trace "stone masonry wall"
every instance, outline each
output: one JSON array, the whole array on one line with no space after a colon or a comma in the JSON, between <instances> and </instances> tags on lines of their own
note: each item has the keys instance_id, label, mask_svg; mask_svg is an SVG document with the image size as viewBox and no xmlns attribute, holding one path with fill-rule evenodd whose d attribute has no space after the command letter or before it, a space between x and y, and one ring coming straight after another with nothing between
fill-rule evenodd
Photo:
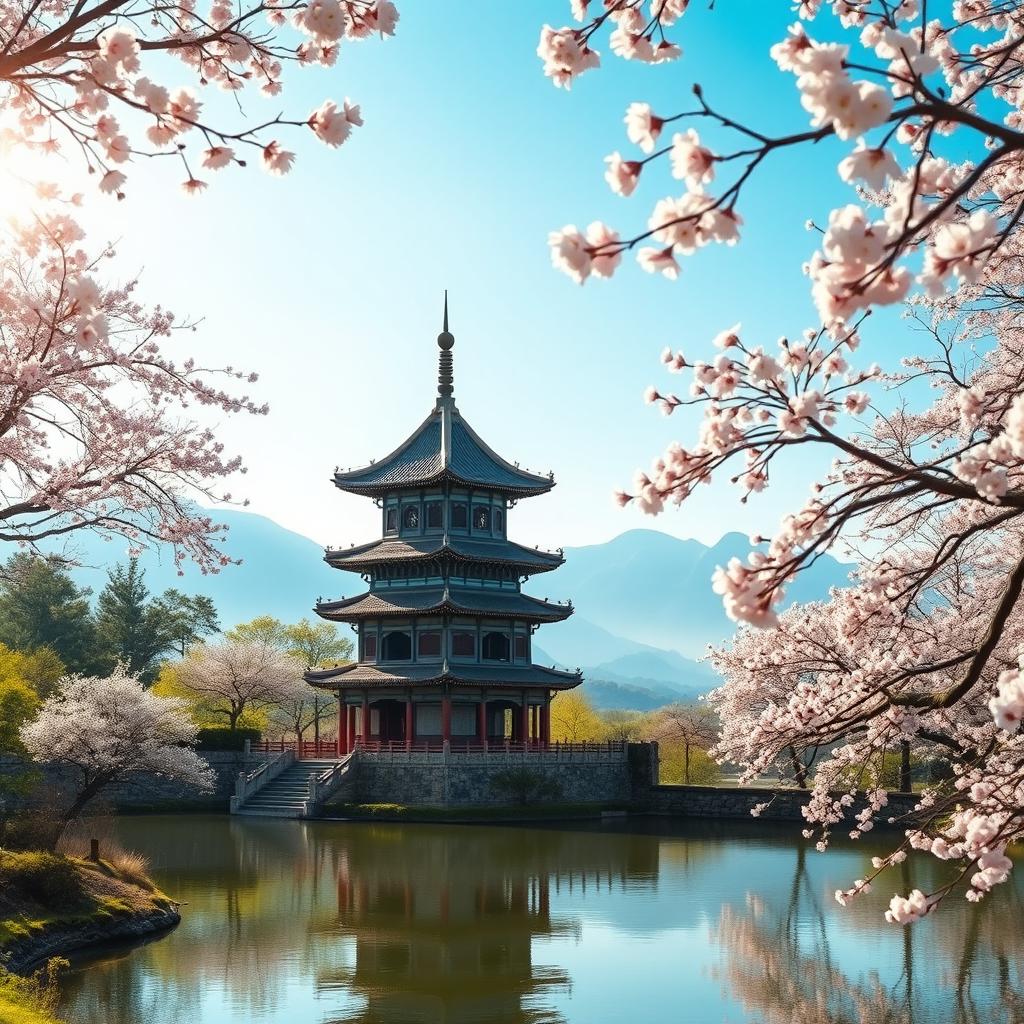
<instances>
[{"instance_id":1,"label":"stone masonry wall","mask_svg":"<svg viewBox=\"0 0 1024 1024\"><path fill-rule=\"evenodd\" d=\"M484 756L477 754L406 752L357 754L355 788L347 800L365 803L394 803L415 806L479 806L509 803L508 794L495 785L495 777L506 771L524 769L556 784L558 789L544 798L547 802L568 803L627 802L632 794L630 764L625 751L589 751L556 756L547 753L511 754L494 753Z\"/></svg>"},{"instance_id":2,"label":"stone masonry wall","mask_svg":"<svg viewBox=\"0 0 1024 1024\"><path fill-rule=\"evenodd\" d=\"M212 767L216 778L214 792L205 793L177 781L147 774L138 774L113 787L101 798L119 810L135 812L188 809L218 811L227 811L229 799L233 793L237 776L241 771L251 771L266 759L266 755L235 752L203 751L199 755ZM32 774L41 782L36 791L42 799L52 798L53 792L65 790L70 777L67 772L53 767L30 764L12 756L0 756L0 791L6 792L8 784ZM4 804L16 806L25 802L23 797L0 798L0 813Z\"/></svg>"},{"instance_id":3,"label":"stone masonry wall","mask_svg":"<svg viewBox=\"0 0 1024 1024\"><path fill-rule=\"evenodd\" d=\"M656 785L649 788L646 802L647 809L655 813L686 817L751 819L750 811L755 805L769 802L759 816L762 819L795 822L804 821L801 810L809 798L808 792L790 788L769 788L708 787L673 785ZM911 794L890 794L888 805L878 818L879 824L885 823L889 817L901 817L911 812L918 798ZM863 798L855 800L847 812L847 820L851 822L856 812L864 807Z\"/></svg>"}]
</instances>

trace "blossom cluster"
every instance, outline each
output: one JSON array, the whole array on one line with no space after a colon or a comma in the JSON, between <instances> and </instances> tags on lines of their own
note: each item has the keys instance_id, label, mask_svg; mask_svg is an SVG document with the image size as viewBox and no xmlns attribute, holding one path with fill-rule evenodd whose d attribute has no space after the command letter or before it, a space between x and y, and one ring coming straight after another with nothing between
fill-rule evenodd
<instances>
[{"instance_id":1,"label":"blossom cluster","mask_svg":"<svg viewBox=\"0 0 1024 1024\"><path fill-rule=\"evenodd\" d=\"M122 196L127 164L138 154L178 154L186 170L185 191L196 194L207 187L193 172L246 164L238 148L256 147L266 170L276 175L288 172L295 158L271 132L282 126L308 126L322 142L339 147L362 122L358 107L346 100L343 107L327 100L304 121L277 117L267 123L228 130L215 125L204 112L204 102L190 85L173 85L150 76L166 77L167 68L150 60L154 50L175 57L187 66L194 83L236 93L255 86L267 97L281 93L284 66L334 65L342 41L394 34L399 14L391 0L315 0L293 5L271 2L234 5L218 0L201 13L194 0L180 0L158 7L144 20L101 5L83 13L68 0L42 5L19 1L0 10L0 36L7 41L0 62L0 100L16 115L0 133L4 146L19 146L46 153L81 152L104 192ZM189 137L199 134L205 144L198 162L189 160Z\"/></svg>"},{"instance_id":2,"label":"blossom cluster","mask_svg":"<svg viewBox=\"0 0 1024 1024\"><path fill-rule=\"evenodd\" d=\"M125 538L133 555L149 544L169 543L177 563L191 557L204 572L216 572L231 561L217 542L223 529L193 503L196 493L213 500L230 498L213 490L217 482L243 469L240 458L226 454L212 430L193 421L190 407L263 415L267 408L244 394L234 394L216 385L217 376L253 384L257 376L233 369L207 370L192 359L176 362L160 346L181 326L172 313L160 307L147 311L134 298L135 280L114 289L101 284L104 257L92 258L82 246L83 232L71 215L51 212L18 231L17 239L0 250L0 448L4 451L4 484L0 496L0 540L29 544L85 528Z\"/></svg>"}]
</instances>

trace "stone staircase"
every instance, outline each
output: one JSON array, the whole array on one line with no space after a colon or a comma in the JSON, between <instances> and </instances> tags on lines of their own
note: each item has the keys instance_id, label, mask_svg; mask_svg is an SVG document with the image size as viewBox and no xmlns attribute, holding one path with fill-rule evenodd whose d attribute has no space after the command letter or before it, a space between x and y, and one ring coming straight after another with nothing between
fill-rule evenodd
<instances>
[{"instance_id":1,"label":"stone staircase","mask_svg":"<svg viewBox=\"0 0 1024 1024\"><path fill-rule=\"evenodd\" d=\"M335 766L335 760L313 759L295 762L247 798L233 813L241 815L288 818L298 818L303 816L309 789L310 776L322 774Z\"/></svg>"}]
</instances>

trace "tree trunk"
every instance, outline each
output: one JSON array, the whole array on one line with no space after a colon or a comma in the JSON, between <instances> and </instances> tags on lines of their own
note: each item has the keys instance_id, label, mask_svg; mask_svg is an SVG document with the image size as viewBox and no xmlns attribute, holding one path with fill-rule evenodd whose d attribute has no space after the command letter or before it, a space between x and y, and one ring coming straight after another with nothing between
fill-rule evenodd
<instances>
[{"instance_id":1,"label":"tree trunk","mask_svg":"<svg viewBox=\"0 0 1024 1024\"><path fill-rule=\"evenodd\" d=\"M59 826L56 830L50 847L51 851L55 851L58 843L70 824L79 816L84 808L111 780L94 780L84 786L71 803L60 815L58 819Z\"/></svg>"},{"instance_id":2,"label":"tree trunk","mask_svg":"<svg viewBox=\"0 0 1024 1024\"><path fill-rule=\"evenodd\" d=\"M900 745L900 771L899 786L901 792L908 793L912 791L911 769L910 762L910 745L909 740L901 740Z\"/></svg>"},{"instance_id":3,"label":"tree trunk","mask_svg":"<svg viewBox=\"0 0 1024 1024\"><path fill-rule=\"evenodd\" d=\"M313 712L314 718L313 722L314 732L314 741L317 745L317 749L319 750L320 733L320 707L318 697L314 696L313 707Z\"/></svg>"},{"instance_id":4,"label":"tree trunk","mask_svg":"<svg viewBox=\"0 0 1024 1024\"><path fill-rule=\"evenodd\" d=\"M807 768L802 758L798 756L795 749L792 745L788 748L795 780L799 789L807 790Z\"/></svg>"},{"instance_id":5,"label":"tree trunk","mask_svg":"<svg viewBox=\"0 0 1024 1024\"><path fill-rule=\"evenodd\" d=\"M684 781L688 786L690 783L690 744L686 741L684 744Z\"/></svg>"}]
</instances>

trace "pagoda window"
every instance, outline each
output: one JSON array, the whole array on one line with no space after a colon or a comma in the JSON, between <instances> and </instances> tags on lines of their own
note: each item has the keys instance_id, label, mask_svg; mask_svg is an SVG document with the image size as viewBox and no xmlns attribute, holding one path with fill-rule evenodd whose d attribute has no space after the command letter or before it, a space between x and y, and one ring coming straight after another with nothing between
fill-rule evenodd
<instances>
[{"instance_id":1,"label":"pagoda window","mask_svg":"<svg viewBox=\"0 0 1024 1024\"><path fill-rule=\"evenodd\" d=\"M494 528L497 533L501 534L504 528L504 522L503 524L504 515L502 509L495 509L494 514Z\"/></svg>"},{"instance_id":2,"label":"pagoda window","mask_svg":"<svg viewBox=\"0 0 1024 1024\"><path fill-rule=\"evenodd\" d=\"M418 505L408 505L403 510L403 515L402 519L403 529L408 530L415 531L419 530L420 524L420 510Z\"/></svg>"},{"instance_id":3,"label":"pagoda window","mask_svg":"<svg viewBox=\"0 0 1024 1024\"><path fill-rule=\"evenodd\" d=\"M488 632L483 635L482 642L482 654L483 660L508 662L510 658L510 643L508 635L502 632Z\"/></svg>"},{"instance_id":4,"label":"pagoda window","mask_svg":"<svg viewBox=\"0 0 1024 1024\"><path fill-rule=\"evenodd\" d=\"M452 656L463 657L475 657L476 651L476 635L470 632L459 631L451 633L451 650Z\"/></svg>"},{"instance_id":5,"label":"pagoda window","mask_svg":"<svg viewBox=\"0 0 1024 1024\"><path fill-rule=\"evenodd\" d=\"M412 645L410 633L402 631L394 631L385 634L382 641L382 661L407 661L412 659Z\"/></svg>"},{"instance_id":6,"label":"pagoda window","mask_svg":"<svg viewBox=\"0 0 1024 1024\"><path fill-rule=\"evenodd\" d=\"M490 532L491 512L490 507L485 505L476 505L473 509L473 531Z\"/></svg>"},{"instance_id":7,"label":"pagoda window","mask_svg":"<svg viewBox=\"0 0 1024 1024\"><path fill-rule=\"evenodd\" d=\"M371 633L363 635L363 660L375 660L377 652L377 638L376 633Z\"/></svg>"},{"instance_id":8,"label":"pagoda window","mask_svg":"<svg viewBox=\"0 0 1024 1024\"><path fill-rule=\"evenodd\" d=\"M385 532L393 532L397 531L397 509L393 507L386 508L385 517Z\"/></svg>"},{"instance_id":9,"label":"pagoda window","mask_svg":"<svg viewBox=\"0 0 1024 1024\"><path fill-rule=\"evenodd\" d=\"M425 504L426 524L427 529L439 529L443 527L443 504L439 501L432 501Z\"/></svg>"},{"instance_id":10,"label":"pagoda window","mask_svg":"<svg viewBox=\"0 0 1024 1024\"><path fill-rule=\"evenodd\" d=\"M466 503L460 502L451 503L451 527L455 529L463 529L467 528L468 522L468 507Z\"/></svg>"},{"instance_id":11,"label":"pagoda window","mask_svg":"<svg viewBox=\"0 0 1024 1024\"><path fill-rule=\"evenodd\" d=\"M439 657L441 654L441 635L440 631L432 631L419 632L417 642L417 649L418 657Z\"/></svg>"},{"instance_id":12,"label":"pagoda window","mask_svg":"<svg viewBox=\"0 0 1024 1024\"><path fill-rule=\"evenodd\" d=\"M514 655L516 660L527 660L529 657L529 646L528 637L524 635L517 635L514 639Z\"/></svg>"}]
</instances>

